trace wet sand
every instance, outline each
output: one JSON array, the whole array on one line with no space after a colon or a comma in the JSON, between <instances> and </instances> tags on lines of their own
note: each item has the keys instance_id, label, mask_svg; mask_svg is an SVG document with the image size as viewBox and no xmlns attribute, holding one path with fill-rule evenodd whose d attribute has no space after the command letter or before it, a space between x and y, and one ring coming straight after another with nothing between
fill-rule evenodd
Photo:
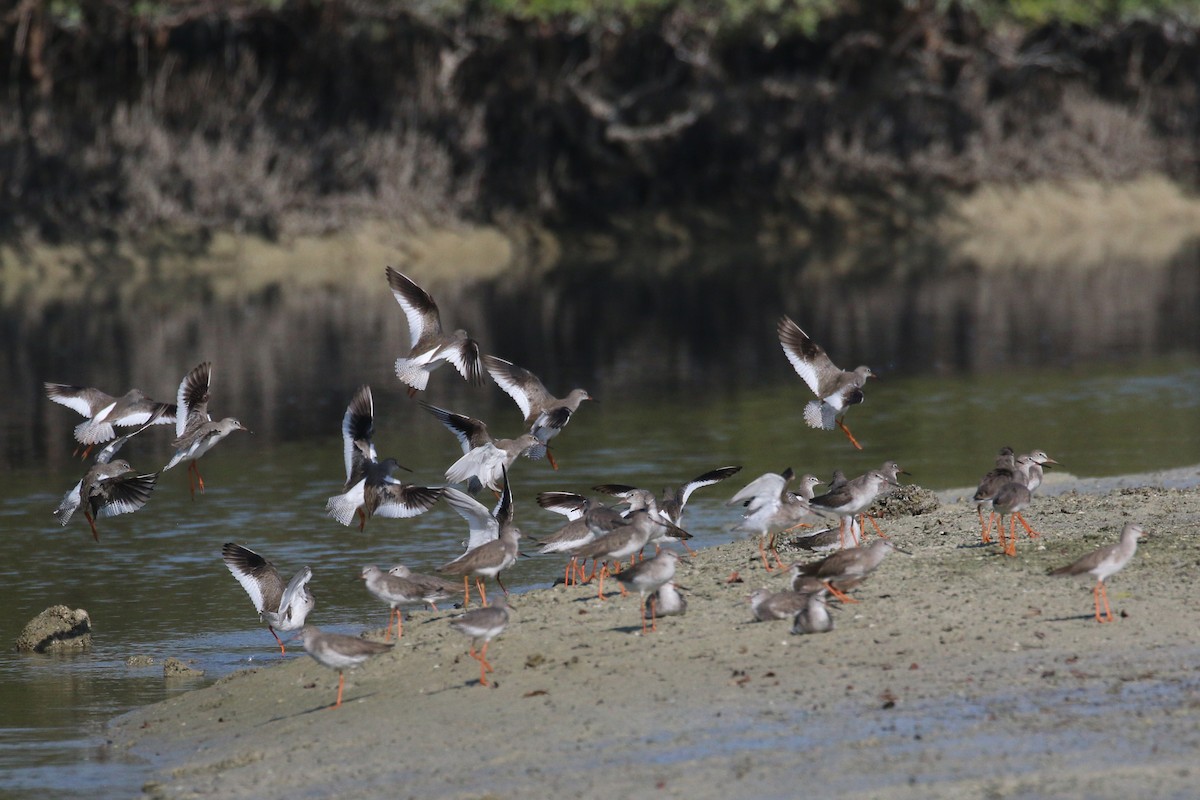
<instances>
[{"instance_id":1,"label":"wet sand","mask_svg":"<svg viewBox=\"0 0 1200 800\"><path fill-rule=\"evenodd\" d=\"M749 540L706 549L679 570L690 605L686 616L661 619L658 633L641 636L637 596L597 599L595 586L538 590L513 598L512 623L489 650L496 686L484 688L464 637L448 628L453 611L413 613L397 648L347 675L344 707L330 711L338 676L307 657L230 678L121 717L109 729L116 756L150 760L157 774L144 793L154 798L375 797L654 797L1074 797L1189 796L1200 778L1200 647L1195 579L1200 560L1200 467L1166 473L1089 482L1055 475L1026 515L1043 537L1019 542L1016 559L980 544L977 518L963 491L942 493L943 505L931 514L883 521L885 532L913 555L893 554L836 614L836 630L824 635L792 636L789 622L754 622L744 598L756 586L785 587L787 577L765 573ZM1116 539L1127 521L1140 522L1150 534L1129 566L1108 582L1116 621L1102 626L1092 619L1091 581L1046 577L1046 571Z\"/></svg>"}]
</instances>

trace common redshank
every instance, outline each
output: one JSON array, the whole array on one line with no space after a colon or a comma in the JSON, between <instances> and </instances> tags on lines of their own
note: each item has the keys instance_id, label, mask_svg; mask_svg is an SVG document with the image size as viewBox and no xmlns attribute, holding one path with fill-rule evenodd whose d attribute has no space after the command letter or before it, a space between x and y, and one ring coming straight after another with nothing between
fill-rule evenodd
<instances>
[{"instance_id":1,"label":"common redshank","mask_svg":"<svg viewBox=\"0 0 1200 800\"><path fill-rule=\"evenodd\" d=\"M642 633L646 634L646 606L650 606L651 631L656 632L656 621L657 617L653 599L647 604L647 595L653 595L661 587L674 579L680 556L672 550L664 549L656 556L644 560L614 575L622 585L639 591L639 605L642 610Z\"/></svg>"},{"instance_id":2,"label":"common redshank","mask_svg":"<svg viewBox=\"0 0 1200 800\"><path fill-rule=\"evenodd\" d=\"M257 553L239 544L231 542L222 546L222 559L231 573L248 594L253 603L261 621L266 622L269 630L279 645L282 654L286 653L285 645L276 632L297 630L303 627L307 616L315 606L315 600L308 586L313 573L308 566L301 567L286 585L279 572L271 562Z\"/></svg>"},{"instance_id":3,"label":"common redshank","mask_svg":"<svg viewBox=\"0 0 1200 800\"><path fill-rule=\"evenodd\" d=\"M461 329L448 334L443 331L438 307L430 295L407 276L388 266L386 276L393 295L405 314L410 333L411 345L409 353L395 361L395 370L399 379L409 387L409 397L426 388L430 373L443 363L449 363L472 385L483 385L484 379L479 344Z\"/></svg>"},{"instance_id":4,"label":"common redshank","mask_svg":"<svg viewBox=\"0 0 1200 800\"><path fill-rule=\"evenodd\" d=\"M455 582L446 580L439 577L415 572L405 564L395 564L388 570L388 574L409 580L418 584L422 591L422 599L434 612L439 610L436 603L451 597L459 597L462 593L462 587Z\"/></svg>"},{"instance_id":5,"label":"common redshank","mask_svg":"<svg viewBox=\"0 0 1200 800\"><path fill-rule=\"evenodd\" d=\"M983 476L973 497L981 525L981 542L986 545L992 541L990 534L993 516L993 499L1002 486L1014 480L1017 476L1014 452L1011 447L1004 446L1000 451L996 459L994 468ZM985 521L983 514L985 510L989 513Z\"/></svg>"},{"instance_id":6,"label":"common redshank","mask_svg":"<svg viewBox=\"0 0 1200 800\"><path fill-rule=\"evenodd\" d=\"M448 468L445 473L446 480L451 483L467 482L469 494L476 494L484 486L497 493L503 473L521 456L534 460L544 458L547 452L546 445L529 432L514 439L496 439L491 436L485 423L478 419L453 412L422 402L422 406L441 422L460 442L464 455Z\"/></svg>"},{"instance_id":7,"label":"common redshank","mask_svg":"<svg viewBox=\"0 0 1200 800\"><path fill-rule=\"evenodd\" d=\"M545 445L564 428L583 401L593 399L585 389L575 388L564 398L557 398L548 392L540 379L530 371L498 357L489 355L483 359L487 370L498 386L516 402L532 434ZM547 455L552 466L557 470L557 464L552 454L547 449Z\"/></svg>"},{"instance_id":8,"label":"common redshank","mask_svg":"<svg viewBox=\"0 0 1200 800\"><path fill-rule=\"evenodd\" d=\"M794 615L791 633L796 634L809 634L830 632L834 627L834 622L827 605L826 598L827 591L823 588L817 591L808 594L805 606Z\"/></svg>"},{"instance_id":9,"label":"common redshank","mask_svg":"<svg viewBox=\"0 0 1200 800\"><path fill-rule=\"evenodd\" d=\"M393 619L395 619L397 630L397 639L403 636L403 611L406 607L421 606L445 600L458 593L458 589L453 593L380 570L376 565L363 566L360 577L365 581L366 589L371 595L389 606L389 621L385 636L387 640L391 640Z\"/></svg>"},{"instance_id":10,"label":"common redshank","mask_svg":"<svg viewBox=\"0 0 1200 800\"><path fill-rule=\"evenodd\" d=\"M114 439L96 455L94 463L75 486L66 493L53 513L60 525L66 526L76 510L86 504L84 512L95 541L99 541L95 520L135 512L147 503L158 478L158 473L138 474L127 460L113 458L124 444L139 431Z\"/></svg>"},{"instance_id":11,"label":"common redshank","mask_svg":"<svg viewBox=\"0 0 1200 800\"><path fill-rule=\"evenodd\" d=\"M894 550L908 554L908 552L897 547L888 539L880 539L874 540L870 546L848 548L834 553L818 561L800 565L795 565L796 575L816 577L824 582L830 593L843 602L856 602L837 587L840 584L854 582L854 586L863 580L877 568L888 553Z\"/></svg>"},{"instance_id":12,"label":"common redshank","mask_svg":"<svg viewBox=\"0 0 1200 800\"><path fill-rule=\"evenodd\" d=\"M47 397L54 402L76 411L87 419L74 428L74 437L83 446L82 455L85 459L95 445L110 441L117 435L113 427L136 427L152 424L174 424L176 416L176 406L151 399L138 389L132 389L118 399L96 388L46 382L43 386Z\"/></svg>"},{"instance_id":13,"label":"common redshank","mask_svg":"<svg viewBox=\"0 0 1200 800\"><path fill-rule=\"evenodd\" d=\"M1142 526L1134 523L1127 523L1123 530L1118 543L1099 548L1087 554L1070 564L1050 571L1049 575L1064 576L1088 574L1096 577L1097 581L1093 589L1095 616L1096 621L1101 623L1110 622L1115 619L1108 601L1105 581L1127 565L1136 552L1138 539L1147 536ZM1101 602L1105 613L1101 614Z\"/></svg>"},{"instance_id":14,"label":"common redshank","mask_svg":"<svg viewBox=\"0 0 1200 800\"><path fill-rule=\"evenodd\" d=\"M177 396L176 430L177 438L171 443L176 452L163 469L167 470L184 460L188 461L189 486L194 500L196 484L204 494L205 485L196 462L230 433L239 430L248 430L235 418L229 417L216 421L211 420L208 410L212 372L211 362L203 362L188 373L180 383Z\"/></svg>"},{"instance_id":15,"label":"common redshank","mask_svg":"<svg viewBox=\"0 0 1200 800\"><path fill-rule=\"evenodd\" d=\"M401 467L394 457L380 460L372 441L374 426L373 399L370 387L363 385L356 391L343 417L342 429L346 475L343 493L327 499L326 513L343 525L350 526L356 516L360 519L359 530L363 530L368 519L373 516L388 518L410 518L427 512L442 495L443 488L406 484L392 477L394 470Z\"/></svg>"},{"instance_id":16,"label":"common redshank","mask_svg":"<svg viewBox=\"0 0 1200 800\"><path fill-rule=\"evenodd\" d=\"M808 595L791 591L773 592L767 588L758 588L746 597L756 621L763 621L793 619L797 613L803 609L807 603Z\"/></svg>"},{"instance_id":17,"label":"common redshank","mask_svg":"<svg viewBox=\"0 0 1200 800\"><path fill-rule=\"evenodd\" d=\"M897 486L898 484L878 470L873 470L846 482L823 495L813 497L808 503L815 512L831 514L839 518L839 536L849 519L852 523L854 517L868 508L886 486ZM853 526L850 534L854 535Z\"/></svg>"},{"instance_id":18,"label":"common redshank","mask_svg":"<svg viewBox=\"0 0 1200 800\"><path fill-rule=\"evenodd\" d=\"M816 343L791 319L785 316L778 322L778 335L785 354L795 370L819 399L808 402L804 411L804 419L811 428L832 429L836 426L842 430L856 449L863 449L843 421L848 408L864 401L863 387L867 379L876 377L868 366L859 366L853 371L843 371L834 364L821 346Z\"/></svg>"},{"instance_id":19,"label":"common redshank","mask_svg":"<svg viewBox=\"0 0 1200 800\"><path fill-rule=\"evenodd\" d=\"M344 671L356 667L371 657L387 652L393 647L393 643L381 643L337 633L325 633L310 624L302 628L298 636L302 640L305 651L322 665L337 670L339 675L337 699L329 708L338 708L342 704L344 683Z\"/></svg>"},{"instance_id":20,"label":"common redshank","mask_svg":"<svg viewBox=\"0 0 1200 800\"><path fill-rule=\"evenodd\" d=\"M500 598L491 606L471 610L452 619L449 623L453 629L471 638L469 656L480 663L480 685L489 686L487 673L494 671L486 656L490 641L502 633L510 619L509 609L504 598Z\"/></svg>"},{"instance_id":21,"label":"common redshank","mask_svg":"<svg viewBox=\"0 0 1200 800\"><path fill-rule=\"evenodd\" d=\"M445 500L468 522L470 533L467 552L437 569L441 573L463 576L464 609L469 605L469 578L474 577L477 591L484 606L489 604L482 579L493 576L506 596L508 592L500 578L500 572L510 567L518 559L521 533L514 523L513 501L509 483L505 474L501 499L495 511L491 512L468 495L452 488L447 488L444 493Z\"/></svg>"},{"instance_id":22,"label":"common redshank","mask_svg":"<svg viewBox=\"0 0 1200 800\"><path fill-rule=\"evenodd\" d=\"M813 488L821 483L817 477L806 474L800 478L798 492L794 493L787 489L794 478L794 471L789 467L782 474L765 473L741 489L728 501L726 505L743 505L746 510L741 521L732 528L733 532L747 533L756 536L761 559L765 570L771 572L784 566L775 547L776 538L779 533L799 527L813 512L808 503L813 495ZM768 548L774 557L775 567L771 563L767 556Z\"/></svg>"}]
</instances>

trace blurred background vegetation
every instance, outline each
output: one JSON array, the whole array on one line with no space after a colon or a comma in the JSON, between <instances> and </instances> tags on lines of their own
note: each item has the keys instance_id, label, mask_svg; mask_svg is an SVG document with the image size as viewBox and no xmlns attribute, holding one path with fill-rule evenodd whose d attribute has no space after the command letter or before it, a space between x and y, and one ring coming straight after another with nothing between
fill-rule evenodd
<instances>
[{"instance_id":1,"label":"blurred background vegetation","mask_svg":"<svg viewBox=\"0 0 1200 800\"><path fill-rule=\"evenodd\" d=\"M428 0L421 2L274 0L207 2L21 0L0 15L0 83L6 96L0 122L0 239L52 241L136 236L155 229L189 234L228 230L275 238L345 229L370 219L443 222L456 220L672 236L677 228L760 237L777 228L850 229L850 221L903 231L936 214L946 198L988 185L1071 180L1123 181L1155 173L1194 188L1200 147L1200 3L1185 0L877 0L728 0Z\"/></svg>"}]
</instances>

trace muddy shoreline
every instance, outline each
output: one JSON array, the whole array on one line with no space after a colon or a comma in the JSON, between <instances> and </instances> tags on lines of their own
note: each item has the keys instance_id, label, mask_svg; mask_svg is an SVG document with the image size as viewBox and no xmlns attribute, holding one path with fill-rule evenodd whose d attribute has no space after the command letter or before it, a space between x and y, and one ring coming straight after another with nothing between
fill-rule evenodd
<instances>
[{"instance_id":1,"label":"muddy shoreline","mask_svg":"<svg viewBox=\"0 0 1200 800\"><path fill-rule=\"evenodd\" d=\"M336 690L337 676L305 656L225 680L120 717L110 725L113 756L146 761L155 773L143 793L154 798L326 796L505 797L562 791L582 796L792 797L799 786L841 796L1170 796L1192 792L1200 724L1200 678L1193 579L1200 556L1195 530L1200 514L1199 467L1089 482L1058 474L1027 516L1044 537L1020 542L1017 559L980 545L976 517L959 492L942 492L943 505L931 514L886 521L886 532L914 555L893 554L857 593L861 603L841 609L829 635L791 636L788 622L754 623L743 597L756 586L782 587L784 579L763 573L751 542L739 541L704 550L680 571L690 604L687 616L663 620L658 633L642 637L635 598L597 600L594 588L555 587L514 597L513 623L490 650L497 686L483 689L464 642L445 622L454 612L413 614L399 647L347 676L346 705L325 711ZM1112 540L1129 519L1151 532L1131 565L1110 581L1115 624L1093 622L1089 582L1047 578L1045 571ZM737 570L744 582L725 582Z\"/></svg>"}]
</instances>

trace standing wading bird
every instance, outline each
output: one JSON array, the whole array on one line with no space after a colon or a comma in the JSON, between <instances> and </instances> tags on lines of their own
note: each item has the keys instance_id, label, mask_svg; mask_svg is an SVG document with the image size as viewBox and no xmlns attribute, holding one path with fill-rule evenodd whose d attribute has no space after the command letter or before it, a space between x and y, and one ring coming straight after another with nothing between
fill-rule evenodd
<instances>
[{"instance_id":1,"label":"standing wading bird","mask_svg":"<svg viewBox=\"0 0 1200 800\"><path fill-rule=\"evenodd\" d=\"M813 496L813 488L822 482L814 476L806 474L801 478L798 493L789 492L788 487L795 474L789 467L782 474L765 473L740 490L728 501L727 505L743 504L746 510L741 521L732 530L757 535L757 541L764 568L768 573L784 566L775 547L777 534L806 524L802 521L813 514L809 502ZM767 549L774 555L776 566L772 566L767 556Z\"/></svg>"},{"instance_id":2,"label":"standing wading bird","mask_svg":"<svg viewBox=\"0 0 1200 800\"><path fill-rule=\"evenodd\" d=\"M449 483L468 482L467 492L474 495L484 486L499 493L499 483L504 473L520 455L535 461L546 456L547 447L531 433L526 433L514 439L495 439L490 435L486 424L477 419L445 410L421 401L421 406L441 422L460 442L464 455L446 470L445 477Z\"/></svg>"},{"instance_id":3,"label":"standing wading bird","mask_svg":"<svg viewBox=\"0 0 1200 800\"><path fill-rule=\"evenodd\" d=\"M509 621L509 610L505 599L501 598L492 606L471 610L450 620L451 627L471 638L469 656L479 662L481 671L480 676L480 685L489 686L486 673L494 671L486 656L487 650L491 640L502 633ZM481 641L483 649L477 649Z\"/></svg>"},{"instance_id":4,"label":"standing wading bird","mask_svg":"<svg viewBox=\"0 0 1200 800\"><path fill-rule=\"evenodd\" d=\"M619 517L619 513L592 499L570 492L549 491L538 493L536 500L541 507L567 516L569 521L549 536L538 539L539 554L565 553L572 556L564 570L564 584L568 586L583 580L582 568L578 566L578 559L572 552L596 538L595 530L586 517L593 509Z\"/></svg>"},{"instance_id":5,"label":"standing wading bird","mask_svg":"<svg viewBox=\"0 0 1200 800\"><path fill-rule=\"evenodd\" d=\"M387 571L389 575L407 579L420 585L423 591L422 599L434 612L439 610L436 604L446 598L458 596L462 592L462 588L455 582L447 581L442 578L413 572L410 568L402 564L396 564Z\"/></svg>"},{"instance_id":6,"label":"standing wading bird","mask_svg":"<svg viewBox=\"0 0 1200 800\"><path fill-rule=\"evenodd\" d=\"M656 632L656 613L653 596L662 586L673 580L680 556L672 550L664 550L658 555L640 562L614 575L615 579L624 585L639 591L639 605L642 610L642 633L646 634L646 608L649 604L652 631ZM647 595L652 595L648 604Z\"/></svg>"},{"instance_id":7,"label":"standing wading bird","mask_svg":"<svg viewBox=\"0 0 1200 800\"><path fill-rule=\"evenodd\" d=\"M222 552L223 560L230 572L249 595L261 620L268 624L268 629L279 645L282 654L286 654L286 648L276 631L290 631L302 628L308 615L315 606L315 600L308 584L312 577L312 570L307 566L301 567L286 585L275 566L268 560L246 547L231 542L223 545Z\"/></svg>"},{"instance_id":8,"label":"standing wading bird","mask_svg":"<svg viewBox=\"0 0 1200 800\"><path fill-rule=\"evenodd\" d=\"M828 513L839 517L839 538L849 519L851 536L854 537L854 517L869 507L885 486L894 486L899 485L878 470L872 470L863 475L850 480L822 495L814 497L808 503L817 513Z\"/></svg>"},{"instance_id":9,"label":"standing wading bird","mask_svg":"<svg viewBox=\"0 0 1200 800\"><path fill-rule=\"evenodd\" d=\"M653 492L624 485L612 484L594 486L593 490L620 497L629 504L629 509L621 516L628 516L636 512L645 511L654 520L661 523L653 532L648 542L655 545L655 556L661 551L661 542L669 538L677 540L692 556L696 553L685 543L692 535L675 524L663 510L659 508L657 500Z\"/></svg>"},{"instance_id":10,"label":"standing wading bird","mask_svg":"<svg viewBox=\"0 0 1200 800\"><path fill-rule=\"evenodd\" d=\"M357 390L346 410L342 425L346 479L343 493L327 499L326 513L343 525L350 526L357 514L360 521L359 530L363 530L368 519L375 515L387 518L410 518L427 512L442 495L443 489L403 483L390 475L394 470L401 467L394 458L380 460L373 444L373 400L370 387L364 385Z\"/></svg>"},{"instance_id":11,"label":"standing wading bird","mask_svg":"<svg viewBox=\"0 0 1200 800\"><path fill-rule=\"evenodd\" d=\"M513 501L508 479L505 473L500 501L493 513L469 496L453 488L444 489L444 498L469 524L470 533L467 552L438 568L438 572L463 576L464 609L469 605L469 578L473 576L483 607L489 605L482 578L493 577L507 597L508 593L498 573L514 564L519 555L519 541L521 533L514 523Z\"/></svg>"},{"instance_id":12,"label":"standing wading bird","mask_svg":"<svg viewBox=\"0 0 1200 800\"><path fill-rule=\"evenodd\" d=\"M66 493L53 514L62 526L66 526L80 505L86 505L84 511L95 542L99 541L95 520L130 513L146 505L156 484L158 473L137 474L127 460L120 459L114 460L114 456L131 437L145 428L138 431L115 439L96 455L94 464L73 488Z\"/></svg>"},{"instance_id":13,"label":"standing wading bird","mask_svg":"<svg viewBox=\"0 0 1200 800\"><path fill-rule=\"evenodd\" d=\"M844 423L843 419L849 407L864 402L863 386L868 378L876 377L868 366L860 366L851 372L841 370L830 359L824 350L804 333L797 324L785 315L778 324L778 335L785 354L794 369L817 396L817 400L809 401L804 410L804 419L810 427L820 429L833 429L835 425L845 433L855 448L861 450L861 446Z\"/></svg>"},{"instance_id":14,"label":"standing wading bird","mask_svg":"<svg viewBox=\"0 0 1200 800\"><path fill-rule=\"evenodd\" d=\"M386 272L388 283L396 300L404 312L410 332L411 348L407 356L398 358L395 363L396 376L408 386L409 397L426 388L430 373L443 363L449 362L472 385L481 386L484 381L479 345L461 328L452 334L444 334L438 307L430 295L405 275L388 266Z\"/></svg>"},{"instance_id":15,"label":"standing wading bird","mask_svg":"<svg viewBox=\"0 0 1200 800\"><path fill-rule=\"evenodd\" d=\"M657 501L642 501L647 508L653 505L661 518L675 526L681 526L683 511L692 493L698 489L713 485L737 473L741 466L728 466L708 471L679 486L665 488ZM634 493L642 491L631 486L619 484L607 484L594 487L595 490L623 498L631 502L631 509L636 508L632 498ZM683 546L694 554L681 538Z\"/></svg>"},{"instance_id":16,"label":"standing wading bird","mask_svg":"<svg viewBox=\"0 0 1200 800\"><path fill-rule=\"evenodd\" d=\"M371 657L391 650L394 643L380 643L338 633L325 633L310 625L303 627L298 635L302 641L305 651L322 665L337 670L339 675L337 699L329 708L338 708L342 703L345 670L354 668Z\"/></svg>"},{"instance_id":17,"label":"standing wading bird","mask_svg":"<svg viewBox=\"0 0 1200 800\"><path fill-rule=\"evenodd\" d=\"M796 576L811 576L823 581L828 591L844 603L858 603L839 589L838 585L850 584L856 586L878 567L887 554L893 550L908 554L908 552L897 547L888 539L876 539L870 546L848 548L834 553L818 561L806 564L798 564L793 566Z\"/></svg>"},{"instance_id":18,"label":"standing wading bird","mask_svg":"<svg viewBox=\"0 0 1200 800\"><path fill-rule=\"evenodd\" d=\"M377 566L371 565L363 567L361 576L369 593L384 603L389 605L389 621L385 636L387 640L391 639L392 623L395 618L398 639L403 636L403 611L404 607L432 605L437 601L449 599L460 591L457 586L452 593L443 588L423 583L380 570Z\"/></svg>"},{"instance_id":19,"label":"standing wading bird","mask_svg":"<svg viewBox=\"0 0 1200 800\"><path fill-rule=\"evenodd\" d=\"M113 427L134 427L155 424L174 424L176 417L176 406L153 400L137 389L132 389L121 397L115 398L95 388L47 382L42 385L49 400L74 410L88 419L74 427L74 436L83 448L81 456L85 459L95 445L110 441L117 435Z\"/></svg>"},{"instance_id":20,"label":"standing wading bird","mask_svg":"<svg viewBox=\"0 0 1200 800\"><path fill-rule=\"evenodd\" d=\"M189 487L193 498L197 482L201 492L205 491L204 481L198 470L197 461L229 434L237 430L247 430L237 419L229 417L213 422L208 412L207 405L210 398L210 388L212 368L210 362L203 362L188 373L180 383L177 396L176 431L177 437L171 444L177 450L163 470L167 470L184 460L188 460Z\"/></svg>"},{"instance_id":21,"label":"standing wading bird","mask_svg":"<svg viewBox=\"0 0 1200 800\"><path fill-rule=\"evenodd\" d=\"M1082 557L1070 564L1050 571L1049 575L1062 576L1089 574L1095 576L1097 581L1093 589L1096 622L1112 622L1115 618L1109 605L1105 580L1122 569L1132 558L1136 552L1138 539L1148 535L1139 524L1129 523L1123 528L1119 543L1102 547ZM1101 601L1105 612L1101 615Z\"/></svg>"},{"instance_id":22,"label":"standing wading bird","mask_svg":"<svg viewBox=\"0 0 1200 800\"><path fill-rule=\"evenodd\" d=\"M550 440L562 430L583 401L593 399L587 391L581 388L573 389L566 398L558 399L548 392L539 378L530 371L495 356L488 355L483 358L486 368L498 386L516 402L532 434L540 441L548 446ZM557 470L557 463L547 447L546 454L553 468Z\"/></svg>"},{"instance_id":23,"label":"standing wading bird","mask_svg":"<svg viewBox=\"0 0 1200 800\"><path fill-rule=\"evenodd\" d=\"M596 562L614 559L618 570L622 559L629 558L632 566L634 558L652 538L674 529L673 537L680 538L691 536L643 508L629 513L624 517L598 513L595 509L585 516L596 534L596 539L575 549L572 555L583 559L592 558ZM604 600L603 579L614 571L605 563L599 570L598 598ZM626 593L623 585L621 593Z\"/></svg>"},{"instance_id":24,"label":"standing wading bird","mask_svg":"<svg viewBox=\"0 0 1200 800\"><path fill-rule=\"evenodd\" d=\"M1014 452L1010 446L1001 449L996 459L994 468L982 478L973 497L981 525L981 542L986 545L992 541L990 534L993 517L993 499L1001 487L1016 479L1016 468ZM984 509L988 511L986 522L983 516Z\"/></svg>"}]
</instances>

